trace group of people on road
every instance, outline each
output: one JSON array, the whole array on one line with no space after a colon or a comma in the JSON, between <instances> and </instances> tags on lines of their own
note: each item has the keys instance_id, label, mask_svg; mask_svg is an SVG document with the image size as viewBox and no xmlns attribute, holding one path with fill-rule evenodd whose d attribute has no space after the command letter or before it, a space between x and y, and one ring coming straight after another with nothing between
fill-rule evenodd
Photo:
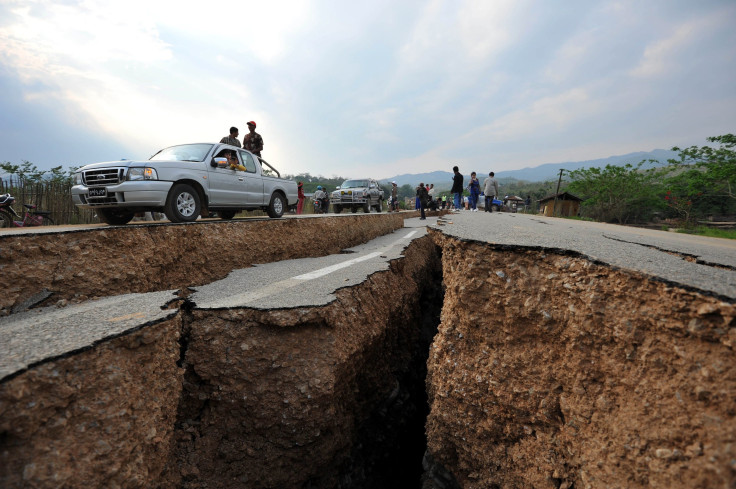
<instances>
[{"instance_id":1,"label":"group of people on road","mask_svg":"<svg viewBox=\"0 0 736 489\"><path fill-rule=\"evenodd\" d=\"M499 195L499 188L497 180L495 178L495 173L491 171L483 183L483 193L485 197L485 203L484 210L487 212L492 212L493 206L493 200ZM453 166L453 185L451 189L453 196L455 210L458 211L463 208L461 198L464 189L463 184L464 177L459 171L458 166ZM477 205L481 190L481 185L476 175L476 172L471 172L470 182L466 188L469 190L468 206L468 210L477 212Z\"/></svg>"}]
</instances>

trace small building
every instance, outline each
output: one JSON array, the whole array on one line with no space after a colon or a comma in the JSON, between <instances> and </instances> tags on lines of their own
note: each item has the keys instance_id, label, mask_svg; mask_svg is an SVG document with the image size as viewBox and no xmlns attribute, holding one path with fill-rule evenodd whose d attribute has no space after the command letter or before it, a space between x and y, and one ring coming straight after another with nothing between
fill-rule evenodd
<instances>
[{"instance_id":1,"label":"small building","mask_svg":"<svg viewBox=\"0 0 736 489\"><path fill-rule=\"evenodd\" d=\"M524 199L518 196L512 195L504 197L504 204L508 212L516 212L520 209L524 209Z\"/></svg>"},{"instance_id":2,"label":"small building","mask_svg":"<svg viewBox=\"0 0 736 489\"><path fill-rule=\"evenodd\" d=\"M564 217L576 216L579 215L580 209L580 203L582 199L567 192L563 192L558 194L546 197L542 199L538 200L539 206L539 213L549 217L559 216Z\"/></svg>"}]
</instances>

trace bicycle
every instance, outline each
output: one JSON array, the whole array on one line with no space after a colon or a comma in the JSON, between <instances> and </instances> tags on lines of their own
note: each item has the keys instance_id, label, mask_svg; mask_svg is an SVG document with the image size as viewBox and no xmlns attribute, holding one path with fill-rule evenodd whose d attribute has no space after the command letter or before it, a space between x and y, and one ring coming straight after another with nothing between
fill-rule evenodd
<instances>
[{"instance_id":1,"label":"bicycle","mask_svg":"<svg viewBox=\"0 0 736 489\"><path fill-rule=\"evenodd\" d=\"M37 210L37 206L32 204L22 204L26 209L22 217L18 215L11 205L15 202L15 198L9 194L0 195L0 228L23 227L55 225L50 216L50 211Z\"/></svg>"}]
</instances>

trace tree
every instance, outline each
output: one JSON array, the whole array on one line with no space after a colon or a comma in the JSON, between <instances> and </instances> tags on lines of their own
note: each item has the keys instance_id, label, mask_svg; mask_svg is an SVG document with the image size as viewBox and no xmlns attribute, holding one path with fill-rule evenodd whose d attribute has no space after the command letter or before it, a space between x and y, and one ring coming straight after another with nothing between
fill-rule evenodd
<instances>
[{"instance_id":1,"label":"tree","mask_svg":"<svg viewBox=\"0 0 736 489\"><path fill-rule=\"evenodd\" d=\"M708 141L718 143L720 147L714 148L707 146L698 147L694 146L684 149L673 147L673 151L679 151L680 160L669 160L670 166L684 171L676 173L680 181L686 184L686 190L689 196L708 193L715 196L736 200L736 149L736 136L731 134L706 138Z\"/></svg>"},{"instance_id":2,"label":"tree","mask_svg":"<svg viewBox=\"0 0 736 489\"><path fill-rule=\"evenodd\" d=\"M14 165L8 162L0 163L0 169L9 174L16 175L21 179L30 182L38 182L42 180L46 172L38 169L35 165L25 160L21 160L23 161L21 165Z\"/></svg>"},{"instance_id":3,"label":"tree","mask_svg":"<svg viewBox=\"0 0 736 489\"><path fill-rule=\"evenodd\" d=\"M663 206L658 194L657 178L658 174L654 169L641 169L648 161L643 161L635 165L629 164L622 166L605 165L605 168L583 168L569 172L570 181L568 189L573 193L584 199L582 203L582 212L597 220L609 222L614 221L623 224L638 218L646 218L653 209Z\"/></svg>"}]
</instances>

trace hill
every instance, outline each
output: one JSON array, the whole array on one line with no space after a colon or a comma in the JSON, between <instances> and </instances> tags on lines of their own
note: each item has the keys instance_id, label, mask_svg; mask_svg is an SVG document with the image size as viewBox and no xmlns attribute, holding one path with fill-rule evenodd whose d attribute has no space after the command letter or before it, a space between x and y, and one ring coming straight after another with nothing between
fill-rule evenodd
<instances>
[{"instance_id":1,"label":"hill","mask_svg":"<svg viewBox=\"0 0 736 489\"><path fill-rule=\"evenodd\" d=\"M655 160L664 166L669 158L677 158L677 153L669 150L656 149L649 152L637 152L609 157L600 159L572 162L553 163L543 164L536 167L529 167L517 170L495 171L496 178L500 180L522 180L532 182L552 180L557 179L560 168L571 171L582 168L603 167L607 165L622 166L628 163L635 164L643 160ZM421 182L433 184L439 189L450 188L452 183L452 171L435 171L426 173L414 174L401 174L394 177L380 180L384 184L395 180L399 186L406 184L414 186ZM487 170L477 170L481 182L487 174ZM465 178L470 178L468 173Z\"/></svg>"}]
</instances>

